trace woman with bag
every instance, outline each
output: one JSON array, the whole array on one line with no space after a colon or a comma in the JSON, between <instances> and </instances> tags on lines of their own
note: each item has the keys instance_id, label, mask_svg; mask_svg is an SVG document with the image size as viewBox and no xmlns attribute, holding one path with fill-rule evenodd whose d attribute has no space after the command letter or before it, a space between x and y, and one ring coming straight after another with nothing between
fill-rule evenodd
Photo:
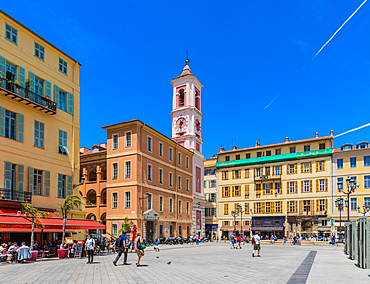
<instances>
[{"instance_id":1,"label":"woman with bag","mask_svg":"<svg viewBox=\"0 0 370 284\"><path fill-rule=\"evenodd\" d=\"M140 267L140 260L143 255L144 257L144 250L146 247L144 243L140 233L138 231L135 241L136 251L138 258L136 265L138 267Z\"/></svg>"}]
</instances>

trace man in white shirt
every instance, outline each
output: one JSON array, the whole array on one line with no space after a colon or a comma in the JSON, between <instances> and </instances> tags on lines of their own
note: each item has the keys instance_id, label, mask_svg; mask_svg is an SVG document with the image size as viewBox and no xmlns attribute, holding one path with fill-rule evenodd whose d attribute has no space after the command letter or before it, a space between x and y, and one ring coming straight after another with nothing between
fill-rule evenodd
<instances>
[{"instance_id":1,"label":"man in white shirt","mask_svg":"<svg viewBox=\"0 0 370 284\"><path fill-rule=\"evenodd\" d=\"M254 257L255 255L256 250L258 251L258 255L257 256L260 257L260 252L261 244L259 235L257 231L256 231L254 236L252 238L252 244L254 245L253 254L252 252L252 257Z\"/></svg>"},{"instance_id":2,"label":"man in white shirt","mask_svg":"<svg viewBox=\"0 0 370 284\"><path fill-rule=\"evenodd\" d=\"M86 241L85 248L87 252L88 257L88 261L87 264L92 264L93 262L93 254L95 247L95 240L91 238L91 235L89 234L87 239Z\"/></svg>"}]
</instances>

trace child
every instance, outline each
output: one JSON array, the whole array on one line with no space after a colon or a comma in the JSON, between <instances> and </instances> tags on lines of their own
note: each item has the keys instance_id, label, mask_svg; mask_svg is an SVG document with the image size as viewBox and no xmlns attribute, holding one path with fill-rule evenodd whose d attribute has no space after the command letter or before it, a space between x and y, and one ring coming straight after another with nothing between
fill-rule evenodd
<instances>
[{"instance_id":1,"label":"child","mask_svg":"<svg viewBox=\"0 0 370 284\"><path fill-rule=\"evenodd\" d=\"M157 237L155 240L154 246L154 250L157 252L159 252L159 247L158 249L159 241Z\"/></svg>"}]
</instances>

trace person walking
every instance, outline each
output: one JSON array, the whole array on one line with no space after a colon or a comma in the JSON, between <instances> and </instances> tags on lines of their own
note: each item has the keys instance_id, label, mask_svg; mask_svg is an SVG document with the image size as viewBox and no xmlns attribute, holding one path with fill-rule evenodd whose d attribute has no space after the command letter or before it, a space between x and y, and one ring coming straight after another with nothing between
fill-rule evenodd
<instances>
[{"instance_id":1,"label":"person walking","mask_svg":"<svg viewBox=\"0 0 370 284\"><path fill-rule=\"evenodd\" d=\"M159 252L159 246L158 248L159 242L158 238L155 239L154 248L155 252Z\"/></svg>"},{"instance_id":2,"label":"person walking","mask_svg":"<svg viewBox=\"0 0 370 284\"><path fill-rule=\"evenodd\" d=\"M123 231L122 233L117 240L117 244L118 254L114 261L113 262L114 265L117 266L117 263L123 252L124 256L124 260L123 265L128 265L127 262L128 249L129 247L128 240L126 236L126 231Z\"/></svg>"},{"instance_id":3,"label":"person walking","mask_svg":"<svg viewBox=\"0 0 370 284\"><path fill-rule=\"evenodd\" d=\"M235 250L234 242L235 244L235 237L233 232L230 238L230 249L234 248Z\"/></svg>"},{"instance_id":4,"label":"person walking","mask_svg":"<svg viewBox=\"0 0 370 284\"><path fill-rule=\"evenodd\" d=\"M142 244L143 246L143 240L140 233L138 232L137 231L137 236L134 243L135 243L136 251L138 257L136 265L138 267L142 266L140 264L140 260L143 255L144 257L144 250Z\"/></svg>"},{"instance_id":5,"label":"person walking","mask_svg":"<svg viewBox=\"0 0 370 284\"><path fill-rule=\"evenodd\" d=\"M89 233L87 240L86 239L85 249L87 252L88 256L88 260L87 264L92 264L93 262L93 254L95 247L95 240L91 238L91 236Z\"/></svg>"},{"instance_id":6,"label":"person walking","mask_svg":"<svg viewBox=\"0 0 370 284\"><path fill-rule=\"evenodd\" d=\"M196 234L196 245L199 245L199 234Z\"/></svg>"},{"instance_id":7,"label":"person walking","mask_svg":"<svg viewBox=\"0 0 370 284\"><path fill-rule=\"evenodd\" d=\"M257 256L260 257L260 253L261 243L260 238L258 232L255 232L255 234L252 238L252 244L254 245L253 250L252 257L254 257L255 256L255 252L258 251L258 255Z\"/></svg>"},{"instance_id":8,"label":"person walking","mask_svg":"<svg viewBox=\"0 0 370 284\"><path fill-rule=\"evenodd\" d=\"M241 235L238 235L236 239L238 244L238 248L241 249L242 248L241 245Z\"/></svg>"}]
</instances>

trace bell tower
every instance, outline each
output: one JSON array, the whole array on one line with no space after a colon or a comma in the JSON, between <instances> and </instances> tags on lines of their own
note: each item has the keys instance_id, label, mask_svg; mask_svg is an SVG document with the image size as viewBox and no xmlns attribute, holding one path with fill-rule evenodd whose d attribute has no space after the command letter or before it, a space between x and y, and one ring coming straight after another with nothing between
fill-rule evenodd
<instances>
[{"instance_id":1,"label":"bell tower","mask_svg":"<svg viewBox=\"0 0 370 284\"><path fill-rule=\"evenodd\" d=\"M180 76L175 78L170 82L173 88L172 109L171 115L172 117L172 140L193 152L193 167L192 171L193 175L192 189L193 201L193 235L198 234L205 237L205 211L204 188L204 180L203 176L204 170L204 157L202 153L202 147L203 143L202 136L202 120L203 116L201 110L201 91L203 86L197 78L193 75L189 66L189 59L187 59L186 64Z\"/></svg>"}]
</instances>

